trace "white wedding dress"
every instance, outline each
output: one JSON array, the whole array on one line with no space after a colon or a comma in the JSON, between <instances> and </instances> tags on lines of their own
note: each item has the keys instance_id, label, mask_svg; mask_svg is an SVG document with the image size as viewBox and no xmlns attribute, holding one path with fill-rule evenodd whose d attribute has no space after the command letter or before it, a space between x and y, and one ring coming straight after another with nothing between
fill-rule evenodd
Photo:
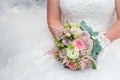
<instances>
[{"instance_id":1,"label":"white wedding dress","mask_svg":"<svg viewBox=\"0 0 120 80\"><path fill-rule=\"evenodd\" d=\"M41 33L41 38L39 47L35 47L34 50L30 50L23 53L22 52L18 54L15 56L14 57L11 62L9 62L6 68L1 72L0 76L0 80L120 80L120 49L119 51L120 45L120 39L118 39L112 42L107 48L102 51L98 57L97 62L97 70L93 70L90 68L84 71L72 71L63 67L63 65L62 65L56 61L52 55L44 55L45 52L53 47L54 45L52 36L49 31L47 27L47 25L46 28L42 27L40 28L42 29L40 33ZM62 15L62 18L63 24L67 18L70 22L81 22L82 20L86 21L87 25L91 26L94 30L95 31L99 31L100 33L105 31L112 26L115 21L116 21L115 6L115 0L59 0L59 3ZM46 20L44 23L42 19L41 21L42 21L41 25L46 25Z\"/></svg>"}]
</instances>

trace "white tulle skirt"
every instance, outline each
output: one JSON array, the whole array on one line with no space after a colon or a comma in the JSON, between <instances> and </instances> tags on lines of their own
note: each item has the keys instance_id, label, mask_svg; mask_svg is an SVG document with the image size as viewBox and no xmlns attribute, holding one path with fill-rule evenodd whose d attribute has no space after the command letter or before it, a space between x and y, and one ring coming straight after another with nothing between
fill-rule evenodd
<instances>
[{"instance_id":1,"label":"white tulle skirt","mask_svg":"<svg viewBox=\"0 0 120 80\"><path fill-rule=\"evenodd\" d=\"M8 59L7 65L2 68L0 72L0 80L120 80L120 75L119 77L120 71L120 39L118 39L113 42L102 52L100 54L97 61L97 70L93 70L90 68L84 71L72 71L63 67L60 63L56 61L52 55L44 55L45 53L46 52L54 46L53 39L53 38L48 28L46 18L46 10L38 8L37 9L23 10L22 10L15 8L10 11L10 12L3 16L4 20L1 21L6 22L10 21L9 22L9 24L13 25L10 30L14 30L10 32L12 33L8 33L13 39L16 38L15 40L16 40L18 44L13 46L14 42L9 45L13 45L12 48L13 49L17 47L17 51L9 58ZM10 44L10 42L9 39L11 39L11 37L7 40Z\"/></svg>"}]
</instances>

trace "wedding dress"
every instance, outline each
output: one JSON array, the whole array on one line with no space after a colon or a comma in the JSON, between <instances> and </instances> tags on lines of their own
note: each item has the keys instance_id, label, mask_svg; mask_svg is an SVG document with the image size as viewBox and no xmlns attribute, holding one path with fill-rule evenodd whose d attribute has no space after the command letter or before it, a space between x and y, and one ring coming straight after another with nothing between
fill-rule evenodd
<instances>
[{"instance_id":1,"label":"wedding dress","mask_svg":"<svg viewBox=\"0 0 120 80\"><path fill-rule=\"evenodd\" d=\"M120 80L120 75L119 77L120 71L120 50L119 52L120 44L120 39L118 39L114 41L102 51L98 57L97 62L97 70L93 70L90 68L84 71L72 71L63 67L60 63L56 61L52 55L44 55L45 53L46 52L54 46L52 35L50 33L45 20L43 20L43 15L41 19L42 22L41 25L41 35L40 46L35 48L33 51L25 51L27 52L17 54L14 58L12 62L7 65L6 69L4 69L0 75L0 80ZM97 31L101 33L104 32L113 25L116 20L115 7L115 0L59 0L59 4L61 11L62 17L61 15L63 24L66 21L64 20L68 20L71 22L76 22L80 23L83 19L90 27L92 27L94 31ZM43 28L43 26L46 26L46 28ZM47 17L45 16L44 16L45 19Z\"/></svg>"}]
</instances>

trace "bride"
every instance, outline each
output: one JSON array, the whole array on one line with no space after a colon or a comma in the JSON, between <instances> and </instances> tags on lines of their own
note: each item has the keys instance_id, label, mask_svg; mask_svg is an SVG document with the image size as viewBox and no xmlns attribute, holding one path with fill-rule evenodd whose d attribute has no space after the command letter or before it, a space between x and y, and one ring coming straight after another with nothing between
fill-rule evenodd
<instances>
[{"instance_id":1,"label":"bride","mask_svg":"<svg viewBox=\"0 0 120 80\"><path fill-rule=\"evenodd\" d=\"M119 7L120 1L118 0L114 0L98 1L95 0L91 1L81 1L76 0L73 2L74 1L62 0L55 0L57 1L52 0L48 0L48 24L51 31L54 36L59 36L59 35L63 28L62 23L61 16L63 19L63 24L66 19L67 19L71 22L81 22L82 20L86 21L89 25L93 27L94 30L101 32L105 32L103 35L102 33L98 39L100 41L102 48L104 48L114 40L119 38L120 36L120 31L119 33L120 27L119 28L120 24L119 20L120 16L120 5ZM113 9L116 9L117 13L117 17L118 19L114 25L110 24L112 23L112 18L115 10ZM58 28L57 35L56 33L56 29ZM116 5L116 6L114 5L115 3ZM105 6L106 5L108 6Z\"/></svg>"},{"instance_id":2,"label":"bride","mask_svg":"<svg viewBox=\"0 0 120 80\"><path fill-rule=\"evenodd\" d=\"M102 45L102 50L97 60L97 70L88 69L84 71L72 71L63 67L63 66L54 60L53 56L46 55L44 56L39 57L39 62L35 61L31 58L22 60L20 57L16 57L16 63L15 63L10 67L8 66L6 70L2 75L2 79L0 80L120 80L119 73L120 75L120 50L119 52L120 44L120 38L119 40L120 34L120 0L47 0L47 19L49 28L53 36L60 36L63 29L63 23L64 25L66 19L70 21L71 22L79 23L83 20L90 26L91 26L94 31L96 31L100 32L100 34L97 38L100 43L101 47ZM51 34L50 34L43 37L44 42L50 42L44 46L40 47L44 49L46 50L44 51L48 50L49 46L53 46L53 38L50 38ZM29 56L30 58L29 54L24 54L24 58ZM46 44L41 42L40 44L42 45ZM42 50L38 51L42 53ZM25 61L25 60L29 60L30 61ZM44 29L43 34L45 31ZM20 64L18 63L21 62Z\"/></svg>"}]
</instances>

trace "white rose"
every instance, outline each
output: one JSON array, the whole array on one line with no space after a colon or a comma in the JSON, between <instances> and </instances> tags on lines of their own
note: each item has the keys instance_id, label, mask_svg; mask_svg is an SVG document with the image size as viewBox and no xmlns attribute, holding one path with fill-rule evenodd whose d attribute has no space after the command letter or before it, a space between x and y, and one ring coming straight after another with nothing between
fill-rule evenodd
<instances>
[{"instance_id":1,"label":"white rose","mask_svg":"<svg viewBox=\"0 0 120 80\"><path fill-rule=\"evenodd\" d=\"M69 33L64 34L68 37L70 37L72 35Z\"/></svg>"},{"instance_id":2,"label":"white rose","mask_svg":"<svg viewBox=\"0 0 120 80\"><path fill-rule=\"evenodd\" d=\"M66 48L68 49L66 49L67 55L68 57L72 59L76 59L80 57L78 56L80 55L79 50L75 49Z\"/></svg>"}]
</instances>

